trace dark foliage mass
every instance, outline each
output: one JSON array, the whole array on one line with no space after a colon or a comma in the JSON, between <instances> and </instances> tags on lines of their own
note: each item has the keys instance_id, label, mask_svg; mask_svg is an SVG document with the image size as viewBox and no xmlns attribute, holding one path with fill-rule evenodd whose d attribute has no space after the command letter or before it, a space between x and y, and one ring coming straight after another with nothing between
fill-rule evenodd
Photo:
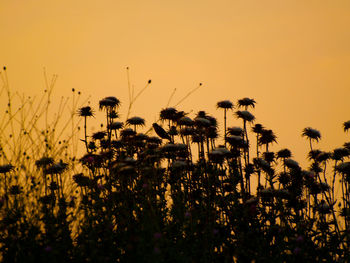
<instances>
[{"instance_id":1,"label":"dark foliage mass","mask_svg":"<svg viewBox=\"0 0 350 263\"><path fill-rule=\"evenodd\" d=\"M6 162L5 151L1 151L0 182L0 250L2 262L224 262L348 262L350 255L350 181L349 142L331 152L313 149L312 143L321 139L320 131L307 127L302 133L309 141L311 149L309 156L310 167L305 171L293 160L291 150L285 149L275 152L269 151L269 146L278 140L274 132L255 122L255 117L249 110L255 107L255 99L243 98L235 105L227 99L216 104L224 113L224 122L221 137L217 120L206 112L200 111L193 119L185 113L172 108L161 109L160 122L153 124L146 133L139 132L147 122L141 117L128 118L125 123L117 121L120 102L116 97L106 97L99 102L99 109L105 113L105 127L91 135L87 134L88 121L95 113L88 105L76 111L84 123L84 135L80 146L85 148L85 153L78 157L66 158L63 152L52 150L60 144L47 142L43 155L27 158L25 162ZM243 126L230 126L226 118L227 114L233 114ZM30 173L19 172L31 165L35 167ZM345 121L343 128L346 132L349 126ZM6 139L1 137L1 144L6 143ZM256 146L253 150L251 140Z\"/></svg>"}]
</instances>

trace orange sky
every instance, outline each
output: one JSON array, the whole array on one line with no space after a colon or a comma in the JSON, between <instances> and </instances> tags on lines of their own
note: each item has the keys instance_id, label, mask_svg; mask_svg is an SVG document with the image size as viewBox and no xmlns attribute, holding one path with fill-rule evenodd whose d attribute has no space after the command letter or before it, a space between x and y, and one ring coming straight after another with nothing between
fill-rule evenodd
<instances>
[{"instance_id":1,"label":"orange sky","mask_svg":"<svg viewBox=\"0 0 350 263\"><path fill-rule=\"evenodd\" d=\"M97 111L97 100L105 96L117 96L123 103L124 118L128 102L126 66L131 68L130 73L136 92L144 87L148 79L152 79L152 84L134 105L132 114L144 117L150 127L161 108L165 107L173 89L178 88L173 99L174 104L202 81L203 87L182 103L178 108L187 111L205 110L217 116L222 125L222 113L214 108L217 101L227 99L234 101L244 97L253 97L258 103L254 112L257 121L274 130L280 143L271 149L276 150L286 147L291 149L296 160L302 164L309 145L300 135L303 128L310 126L319 130L323 137L319 147L325 150L330 150L350 140L350 134L343 134L342 123L350 119L350 28L350 1L346 0L263 0L127 0L13 0L0 2L0 64L7 66L11 89L33 95L44 90L43 66L51 74L58 74L55 94L68 96L72 88L79 90L85 95L93 95L91 102ZM230 126L241 124L230 116Z\"/></svg>"}]
</instances>

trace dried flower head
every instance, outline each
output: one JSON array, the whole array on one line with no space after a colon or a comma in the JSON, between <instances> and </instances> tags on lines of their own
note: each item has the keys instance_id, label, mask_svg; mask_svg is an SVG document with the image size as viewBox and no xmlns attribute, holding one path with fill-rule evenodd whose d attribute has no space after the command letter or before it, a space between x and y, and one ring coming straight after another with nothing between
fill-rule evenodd
<instances>
[{"instance_id":1,"label":"dried flower head","mask_svg":"<svg viewBox=\"0 0 350 263\"><path fill-rule=\"evenodd\" d=\"M92 108L89 106L85 106L87 107L83 107L79 108L78 113L79 116L82 117L93 117L94 115Z\"/></svg>"},{"instance_id":2,"label":"dried flower head","mask_svg":"<svg viewBox=\"0 0 350 263\"><path fill-rule=\"evenodd\" d=\"M104 108L108 109L106 108L114 109L120 105L120 101L115 97L111 96L107 97L105 97L105 98L99 101L99 106L100 110L104 109Z\"/></svg>"},{"instance_id":3,"label":"dried flower head","mask_svg":"<svg viewBox=\"0 0 350 263\"><path fill-rule=\"evenodd\" d=\"M143 118L135 116L136 117L133 117L129 118L126 122L128 125L143 126L145 125L145 120Z\"/></svg>"},{"instance_id":4,"label":"dried flower head","mask_svg":"<svg viewBox=\"0 0 350 263\"><path fill-rule=\"evenodd\" d=\"M250 106L250 107L254 108L256 103L254 99L248 98L246 97L242 99L239 99L237 103L238 107L244 107L246 108Z\"/></svg>"},{"instance_id":5,"label":"dried flower head","mask_svg":"<svg viewBox=\"0 0 350 263\"><path fill-rule=\"evenodd\" d=\"M350 120L345 122L344 121L343 126L344 132L347 132L350 128Z\"/></svg>"},{"instance_id":6,"label":"dried flower head","mask_svg":"<svg viewBox=\"0 0 350 263\"><path fill-rule=\"evenodd\" d=\"M245 121L251 122L254 121L255 118L254 115L249 112L249 111L244 110L242 111L238 111L235 113L236 117L244 120Z\"/></svg>"},{"instance_id":7,"label":"dried flower head","mask_svg":"<svg viewBox=\"0 0 350 263\"><path fill-rule=\"evenodd\" d=\"M217 104L217 108L228 109L232 109L234 107L232 102L228 100L222 100L224 101L219 101Z\"/></svg>"},{"instance_id":8,"label":"dried flower head","mask_svg":"<svg viewBox=\"0 0 350 263\"><path fill-rule=\"evenodd\" d=\"M317 141L318 142L321 137L321 135L319 131L315 129L308 127L306 128L304 128L302 134L303 137L306 137L311 140L312 139Z\"/></svg>"}]
</instances>

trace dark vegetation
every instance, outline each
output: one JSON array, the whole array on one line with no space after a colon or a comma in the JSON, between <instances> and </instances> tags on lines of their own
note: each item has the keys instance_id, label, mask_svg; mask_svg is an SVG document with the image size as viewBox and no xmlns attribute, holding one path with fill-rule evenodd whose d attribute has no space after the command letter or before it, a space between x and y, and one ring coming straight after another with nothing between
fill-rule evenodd
<instances>
[{"instance_id":1,"label":"dark vegetation","mask_svg":"<svg viewBox=\"0 0 350 263\"><path fill-rule=\"evenodd\" d=\"M87 133L89 122L96 112L79 99L79 94L73 90L73 103L69 104L63 98L53 119L48 114L54 78L48 85L45 94L40 101L20 96L22 105L18 110L13 110L12 101L14 97L9 91L6 78L2 75L5 83L3 88L8 94L9 102L6 113L1 112L0 135L0 249L2 262L348 262L350 257L350 142L330 152L314 149L314 143L321 139L320 131L306 127L302 132L310 145L309 159L310 167L306 170L301 168L287 148L272 153L268 147L277 140L273 131L256 122L251 111L256 105L254 99L244 98L234 104L228 100L217 103L218 110L222 110L224 115L220 138L217 120L206 112L200 111L192 117L174 108L165 108L160 111L160 121L147 131L144 118L132 117L123 122L119 120L118 112L120 101L113 96L99 100L99 110L106 114L100 131L91 134ZM226 120L227 114L234 114L242 125L233 127ZM68 108L70 112L63 121L61 112ZM78 138L79 121L84 135ZM344 132L350 128L350 122L344 122ZM67 129L71 135L61 140ZM254 139L257 148L251 146ZM79 153L78 147L85 149Z\"/></svg>"}]
</instances>

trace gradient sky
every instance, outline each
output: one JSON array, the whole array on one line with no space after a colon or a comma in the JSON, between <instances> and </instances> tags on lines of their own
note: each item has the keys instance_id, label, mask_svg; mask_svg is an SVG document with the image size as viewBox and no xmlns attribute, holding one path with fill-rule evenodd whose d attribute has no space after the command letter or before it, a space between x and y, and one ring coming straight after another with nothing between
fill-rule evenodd
<instances>
[{"instance_id":1,"label":"gradient sky","mask_svg":"<svg viewBox=\"0 0 350 263\"><path fill-rule=\"evenodd\" d=\"M7 66L11 89L33 95L41 92L44 88L43 67L50 74L59 74L55 90L57 95L69 96L72 88L80 90L84 96L92 95L91 104L97 109L98 100L105 96L117 96L123 103L122 113L124 117L128 102L128 87L125 67L130 67L130 77L136 93L145 86L148 79L152 79L152 84L135 103L131 115L139 115L146 119L148 126L155 120L160 109L165 107L173 89L177 89L170 106L178 101L201 82L203 86L177 108L189 112L193 110L192 115L199 110L205 110L217 116L222 125L222 112L215 110L217 101L228 99L234 102L243 97L252 97L258 102L253 112L258 122L277 133L279 143L271 150L277 150L286 147L292 150L295 160L303 164L309 143L300 135L303 128L310 126L321 131L323 139L317 146L324 150L331 150L350 140L350 135L343 132L342 123L350 119L350 28L350 0L208 0L97 0L2 0L0 6L0 64ZM241 125L231 114L229 126Z\"/></svg>"}]
</instances>

